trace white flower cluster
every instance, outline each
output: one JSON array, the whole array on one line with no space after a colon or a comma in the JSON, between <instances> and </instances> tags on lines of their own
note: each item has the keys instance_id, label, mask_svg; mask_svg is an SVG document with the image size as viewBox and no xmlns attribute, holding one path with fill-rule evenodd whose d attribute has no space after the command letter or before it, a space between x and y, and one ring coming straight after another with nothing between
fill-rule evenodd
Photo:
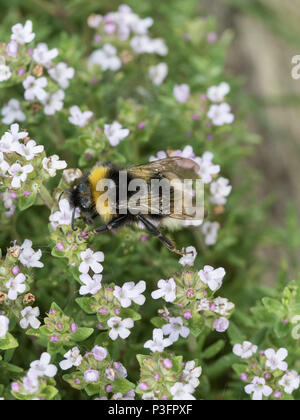
<instances>
[{"instance_id":1,"label":"white flower cluster","mask_svg":"<svg viewBox=\"0 0 300 420\"><path fill-rule=\"evenodd\" d=\"M111 146L116 146L130 134L130 130L128 129L123 128L121 124L116 121L111 124L105 124L104 127L104 133L109 142Z\"/></svg>"},{"instance_id":2,"label":"white flower cluster","mask_svg":"<svg viewBox=\"0 0 300 420\"><path fill-rule=\"evenodd\" d=\"M197 157L194 152L192 145L186 145L183 150L168 151L168 154L164 151L159 151L156 156L151 156L149 160L151 162L175 156L191 159L195 161L199 165L200 169L198 173L204 184L210 186L210 195L209 200L211 203L219 206L223 206L227 203L227 199L232 190L232 186L229 184L229 180L223 177L218 178L215 182L214 180L221 171L221 167L213 162L214 157L213 153L206 151L201 157ZM206 221L201 228L205 236L205 241L206 245L211 246L216 244L220 225L218 222L214 222ZM202 224L202 222L184 221L182 226L198 225Z\"/></svg>"},{"instance_id":3,"label":"white flower cluster","mask_svg":"<svg viewBox=\"0 0 300 420\"><path fill-rule=\"evenodd\" d=\"M12 391L17 393L21 392L27 395L31 395L36 394L39 390L40 384L40 380L43 380L45 378L52 378L56 375L58 370L56 366L50 363L51 359L51 355L46 352L41 355L40 360L35 361L30 364L30 368L26 375L23 379L21 384L18 382L11 383L11 387ZM37 397L32 399L38 399Z\"/></svg>"},{"instance_id":4,"label":"white flower cluster","mask_svg":"<svg viewBox=\"0 0 300 420\"><path fill-rule=\"evenodd\" d=\"M44 113L47 115L53 115L62 109L65 96L64 90L68 88L71 79L73 79L75 72L72 67L68 67L64 61L54 65L53 60L58 57L58 52L57 48L49 49L47 43L39 43L32 51L32 61L37 66L41 66L42 70L36 73L30 74L23 80L24 94L25 101L39 101L43 106ZM32 22L29 20L23 25L19 23L13 26L11 40L7 46L7 55L17 57L19 46L32 42L36 35L32 32ZM25 115L21 109L20 102L13 97L1 110L3 124L11 124L16 121L22 122L25 121ZM0 63L0 82L9 79L12 74L8 66ZM57 90L50 89L51 93L45 89L52 83L57 85ZM25 74L26 69L19 69L19 74ZM42 76L43 71L47 72L48 77Z\"/></svg>"},{"instance_id":5,"label":"white flower cluster","mask_svg":"<svg viewBox=\"0 0 300 420\"><path fill-rule=\"evenodd\" d=\"M31 193L24 185L27 180L36 168L34 159L44 152L44 147L28 137L28 132L24 131L20 131L19 125L16 123L11 125L9 130L4 133L0 139L0 177L4 179L7 190L1 196L4 206L7 210L5 214L8 217L12 216L16 208L14 201L18 196L15 191L21 189L20 193L28 197ZM57 155L49 158L43 158L41 162L44 170L51 176L55 176L57 169L64 169L67 165L65 161L59 161ZM9 185L6 184L9 180Z\"/></svg>"},{"instance_id":6,"label":"white flower cluster","mask_svg":"<svg viewBox=\"0 0 300 420\"><path fill-rule=\"evenodd\" d=\"M261 400L265 397L269 397L273 394L274 398L281 398L282 394L281 390L290 395L300 387L300 375L295 371L289 371L287 362L285 360L288 356L288 352L286 348L281 348L277 351L271 348L270 348L260 353L265 359L264 364L265 364L264 368L265 372L264 377L255 376L250 384L245 386L245 391L248 395L252 395L252 400ZM251 359L258 352L258 347L250 342L246 341L241 344L234 345L233 353L245 360ZM277 382L276 389L274 389L274 384L272 383L273 388L266 382L271 379L271 373L278 371L284 372L284 375L276 374ZM242 375L243 380L247 380L247 374Z\"/></svg>"},{"instance_id":7,"label":"white flower cluster","mask_svg":"<svg viewBox=\"0 0 300 420\"><path fill-rule=\"evenodd\" d=\"M29 268L40 268L44 267L43 263L40 260L42 256L41 250L35 251L32 247L32 242L26 239L21 246L14 245L13 251L18 255L18 260L24 267ZM13 276L6 282L5 286L7 290L8 300L14 301L17 299L19 294L23 294L26 289L26 278L25 274L21 273L19 268L17 265L13 270L12 274ZM25 327L26 321L26 317L28 321L30 319L31 324L34 324L32 316L25 310L21 313L24 318L22 322L22 328L29 326L27 324ZM34 311L37 317L39 315L39 311ZM32 325L33 329L36 326Z\"/></svg>"},{"instance_id":8,"label":"white flower cluster","mask_svg":"<svg viewBox=\"0 0 300 420\"><path fill-rule=\"evenodd\" d=\"M104 255L102 251L97 252L93 252L90 248L80 254L82 262L79 267L80 274L80 280L83 284L80 289L79 292L80 295L85 295L90 294L95 295L101 289L102 285L102 275L103 267L101 263L104 261ZM93 273L92 278L89 274L90 269Z\"/></svg>"},{"instance_id":9,"label":"white flower cluster","mask_svg":"<svg viewBox=\"0 0 300 420\"><path fill-rule=\"evenodd\" d=\"M215 103L211 105L209 110L207 114L208 117L212 122L215 126L222 126L226 124L232 124L234 121L234 116L231 111L231 108L229 104L223 102L225 97L230 91L230 87L227 83L223 82L218 86L213 86L209 88L207 92L207 96L210 101Z\"/></svg>"},{"instance_id":10,"label":"white flower cluster","mask_svg":"<svg viewBox=\"0 0 300 420\"><path fill-rule=\"evenodd\" d=\"M104 16L98 15L91 15L88 19L88 25L98 31L100 37L111 37L111 42L113 42L115 36L118 41L129 42L131 49L137 54L156 54L165 57L168 53L168 48L163 39L154 39L149 36L149 29L153 24L153 19L149 17L144 19L135 14L129 6L125 5L121 5L116 12L111 12ZM117 48L111 43L104 43L102 48L95 50L88 59L89 65L96 65L101 67L102 71L118 71L122 66L122 61L118 54ZM164 62L156 67L149 68L149 76L155 85L160 85L166 77L168 69Z\"/></svg>"}]
</instances>

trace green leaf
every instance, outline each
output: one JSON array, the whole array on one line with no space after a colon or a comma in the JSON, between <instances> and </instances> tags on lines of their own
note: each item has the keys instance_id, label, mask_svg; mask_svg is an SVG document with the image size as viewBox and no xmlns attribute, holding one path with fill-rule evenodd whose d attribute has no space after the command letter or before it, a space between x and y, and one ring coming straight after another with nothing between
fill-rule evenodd
<instances>
[{"instance_id":1,"label":"green leaf","mask_svg":"<svg viewBox=\"0 0 300 420\"><path fill-rule=\"evenodd\" d=\"M204 318L198 313L192 317L189 323L189 327L191 332L194 337L198 337L203 331L205 323Z\"/></svg>"},{"instance_id":2,"label":"green leaf","mask_svg":"<svg viewBox=\"0 0 300 420\"><path fill-rule=\"evenodd\" d=\"M134 388L135 388L135 385L126 379L124 378L116 378L113 382L113 389L114 393L120 392L121 393L124 395L125 394Z\"/></svg>"},{"instance_id":3,"label":"green leaf","mask_svg":"<svg viewBox=\"0 0 300 420\"><path fill-rule=\"evenodd\" d=\"M141 315L135 311L131 309L122 309L120 313L120 317L123 319L128 318L134 319L132 320L137 321L141 319Z\"/></svg>"},{"instance_id":4,"label":"green leaf","mask_svg":"<svg viewBox=\"0 0 300 420\"><path fill-rule=\"evenodd\" d=\"M205 359L210 359L216 356L225 346L225 342L224 340L220 340L218 341L206 349L205 350L202 355L202 358Z\"/></svg>"},{"instance_id":5,"label":"green leaf","mask_svg":"<svg viewBox=\"0 0 300 420\"><path fill-rule=\"evenodd\" d=\"M0 361L1 370L3 367L3 371L5 369L10 372L19 374L23 372L23 369L15 365L8 363L4 361Z\"/></svg>"},{"instance_id":6,"label":"green leaf","mask_svg":"<svg viewBox=\"0 0 300 420\"><path fill-rule=\"evenodd\" d=\"M56 396L58 394L58 390L54 387L49 385L45 387L41 393L41 396L44 397L45 400L53 400Z\"/></svg>"},{"instance_id":7,"label":"green leaf","mask_svg":"<svg viewBox=\"0 0 300 420\"><path fill-rule=\"evenodd\" d=\"M136 357L140 366L142 367L144 363L144 361L150 356L139 354L137 354Z\"/></svg>"},{"instance_id":8,"label":"green leaf","mask_svg":"<svg viewBox=\"0 0 300 420\"><path fill-rule=\"evenodd\" d=\"M0 350L7 350L16 348L19 345L17 340L9 333L8 332L4 339L0 339Z\"/></svg>"},{"instance_id":9,"label":"green leaf","mask_svg":"<svg viewBox=\"0 0 300 420\"><path fill-rule=\"evenodd\" d=\"M165 320L159 317L154 317L151 319L151 323L157 328L161 328L164 325L166 324Z\"/></svg>"},{"instance_id":10,"label":"green leaf","mask_svg":"<svg viewBox=\"0 0 300 420\"><path fill-rule=\"evenodd\" d=\"M247 364L233 364L233 366L232 366L234 371L235 371L238 376L239 376L246 371L247 367Z\"/></svg>"},{"instance_id":11,"label":"green leaf","mask_svg":"<svg viewBox=\"0 0 300 420\"><path fill-rule=\"evenodd\" d=\"M18 207L20 211L23 211L34 205L34 204L36 200L37 194L36 192L32 192L29 197L24 196L24 195L19 198L18 203Z\"/></svg>"},{"instance_id":12,"label":"green leaf","mask_svg":"<svg viewBox=\"0 0 300 420\"><path fill-rule=\"evenodd\" d=\"M38 329L31 329L33 328L30 329L26 331L26 335L37 337L40 337L41 335L40 330Z\"/></svg>"},{"instance_id":13,"label":"green leaf","mask_svg":"<svg viewBox=\"0 0 300 420\"><path fill-rule=\"evenodd\" d=\"M290 325L288 324L283 323L281 319L278 319L275 324L274 327L274 331L277 337L280 338L287 337L290 333Z\"/></svg>"},{"instance_id":14,"label":"green leaf","mask_svg":"<svg viewBox=\"0 0 300 420\"><path fill-rule=\"evenodd\" d=\"M82 309L88 314L95 314L96 312L96 310L91 309L91 305L94 301L94 298L83 297L81 298L76 298L75 300L76 302L80 307Z\"/></svg>"},{"instance_id":15,"label":"green leaf","mask_svg":"<svg viewBox=\"0 0 300 420\"><path fill-rule=\"evenodd\" d=\"M96 394L99 394L100 390L100 385L98 384L88 384L85 388L86 393L87 391L88 396L92 396Z\"/></svg>"},{"instance_id":16,"label":"green leaf","mask_svg":"<svg viewBox=\"0 0 300 420\"><path fill-rule=\"evenodd\" d=\"M85 340L91 336L93 334L94 330L95 329L89 328L78 328L78 330L70 335L71 339L76 342L81 342Z\"/></svg>"},{"instance_id":17,"label":"green leaf","mask_svg":"<svg viewBox=\"0 0 300 420\"><path fill-rule=\"evenodd\" d=\"M280 316L284 316L284 315L286 311L284 306L278 301L267 297L262 299L263 304L265 307L269 312L278 314Z\"/></svg>"},{"instance_id":18,"label":"green leaf","mask_svg":"<svg viewBox=\"0 0 300 420\"><path fill-rule=\"evenodd\" d=\"M230 325L227 331L229 337L232 345L243 343L246 339L246 337L239 328L233 321L230 321Z\"/></svg>"}]
</instances>

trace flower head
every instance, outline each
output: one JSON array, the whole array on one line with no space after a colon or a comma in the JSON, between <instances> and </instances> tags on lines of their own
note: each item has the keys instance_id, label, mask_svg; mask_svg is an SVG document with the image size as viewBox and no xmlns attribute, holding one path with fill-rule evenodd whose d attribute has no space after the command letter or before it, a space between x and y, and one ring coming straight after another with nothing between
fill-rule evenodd
<instances>
[{"instance_id":1,"label":"flower head","mask_svg":"<svg viewBox=\"0 0 300 420\"><path fill-rule=\"evenodd\" d=\"M126 339L130 334L130 329L133 328L134 324L133 320L130 318L123 319L123 320L119 317L111 317L107 322L108 327L111 328L109 332L109 335L112 340L116 340L119 336L124 339Z\"/></svg>"},{"instance_id":2,"label":"flower head","mask_svg":"<svg viewBox=\"0 0 300 420\"><path fill-rule=\"evenodd\" d=\"M20 324L21 328L25 329L29 327L30 325L33 329L37 329L40 327L41 323L38 319L40 315L40 311L38 307L34 308L30 306L25 308L25 309L21 311L22 318L20 322Z\"/></svg>"},{"instance_id":3,"label":"flower head","mask_svg":"<svg viewBox=\"0 0 300 420\"><path fill-rule=\"evenodd\" d=\"M74 68L70 67L68 67L66 63L62 62L59 62L56 67L52 67L48 72L52 79L56 81L60 86L63 90L69 87L69 81L73 78L75 73Z\"/></svg>"},{"instance_id":4,"label":"flower head","mask_svg":"<svg viewBox=\"0 0 300 420\"><path fill-rule=\"evenodd\" d=\"M269 349L265 351L265 355L267 359L266 363L266 367L270 368L272 370L279 370L286 371L288 367L288 363L284 362L288 355L288 351L284 348L280 348L277 352L273 349Z\"/></svg>"},{"instance_id":5,"label":"flower head","mask_svg":"<svg viewBox=\"0 0 300 420\"><path fill-rule=\"evenodd\" d=\"M172 343L176 342L179 338L179 336L184 337L182 338L187 338L190 333L190 329L187 327L183 325L183 319L180 317L173 318L171 317L168 324L163 325L162 330L164 335L168 335L170 337L168 337L172 342Z\"/></svg>"},{"instance_id":6,"label":"flower head","mask_svg":"<svg viewBox=\"0 0 300 420\"><path fill-rule=\"evenodd\" d=\"M263 396L268 397L272 394L273 391L271 387L267 386L264 378L255 377L252 382L252 383L246 386L245 388L245 392L250 395L253 394L252 399L255 400L262 400Z\"/></svg>"},{"instance_id":7,"label":"flower head","mask_svg":"<svg viewBox=\"0 0 300 420\"><path fill-rule=\"evenodd\" d=\"M143 305L145 301L145 297L141 294L146 290L146 283L143 281L138 282L140 283L135 284L134 282L130 282L124 283L122 287L116 286L115 285L114 295L120 302L122 307L125 308L129 307L132 303L132 301L137 304L142 305Z\"/></svg>"},{"instance_id":8,"label":"flower head","mask_svg":"<svg viewBox=\"0 0 300 420\"><path fill-rule=\"evenodd\" d=\"M66 360L61 361L59 364L61 369L63 370L67 370L74 366L77 367L81 365L83 359L81 355L80 354L80 349L79 351L78 347L74 347L64 355L64 357Z\"/></svg>"},{"instance_id":9,"label":"flower head","mask_svg":"<svg viewBox=\"0 0 300 420\"><path fill-rule=\"evenodd\" d=\"M70 225L72 220L73 213L73 209L72 209L68 200L67 199L63 199L59 201L59 211L58 211L54 213L50 216L50 221L54 230L59 226L64 225ZM80 211L76 209L75 215L75 219L79 218L80 216Z\"/></svg>"},{"instance_id":10,"label":"flower head","mask_svg":"<svg viewBox=\"0 0 300 420\"><path fill-rule=\"evenodd\" d=\"M160 86L164 81L167 76L168 72L168 67L166 63L159 63L159 64L155 66L151 66L149 69L149 77L153 84L153 85L158 86Z\"/></svg>"},{"instance_id":11,"label":"flower head","mask_svg":"<svg viewBox=\"0 0 300 420\"><path fill-rule=\"evenodd\" d=\"M293 370L288 372L283 376L279 382L279 385L283 387L285 392L290 395L296 390L299 388L300 384L300 377L297 372Z\"/></svg>"},{"instance_id":12,"label":"flower head","mask_svg":"<svg viewBox=\"0 0 300 420\"><path fill-rule=\"evenodd\" d=\"M152 352L163 352L165 348L171 345L172 341L168 338L164 338L162 329L154 329L153 332L153 340L148 340L144 345L145 348L149 348Z\"/></svg>"},{"instance_id":13,"label":"flower head","mask_svg":"<svg viewBox=\"0 0 300 420\"><path fill-rule=\"evenodd\" d=\"M56 171L59 170L65 169L67 167L67 163L65 161L61 161L59 160L59 156L55 155L52 156L48 158L44 158L42 162L43 168L49 173L50 177L55 177L56 175Z\"/></svg>"},{"instance_id":14,"label":"flower head","mask_svg":"<svg viewBox=\"0 0 300 420\"><path fill-rule=\"evenodd\" d=\"M222 286L223 278L225 277L226 273L224 269L225 268L221 268L215 269L210 266L205 266L203 270L200 270L198 274L199 274L200 280L205 284L207 284L212 291L215 291Z\"/></svg>"},{"instance_id":15,"label":"flower head","mask_svg":"<svg viewBox=\"0 0 300 420\"><path fill-rule=\"evenodd\" d=\"M41 356L40 360L35 361L30 364L30 370L29 372L36 377L50 377L50 378L54 377L57 373L57 369L55 365L50 364L51 358L50 354L46 352L44 352Z\"/></svg>"},{"instance_id":16,"label":"flower head","mask_svg":"<svg viewBox=\"0 0 300 420\"><path fill-rule=\"evenodd\" d=\"M21 273L16 276L17 277L11 278L6 284L7 289L8 287L8 299L13 301L17 299L18 295L19 294L24 293L26 289L26 285L24 283L26 279L25 275Z\"/></svg>"},{"instance_id":17,"label":"flower head","mask_svg":"<svg viewBox=\"0 0 300 420\"><path fill-rule=\"evenodd\" d=\"M109 70L114 71L116 71L120 69L122 65L122 61L121 60L118 56L117 54L117 50L113 45L109 44L105 44L102 49L95 50L88 59L89 65L96 65L101 66L102 70L105 71Z\"/></svg>"},{"instance_id":18,"label":"flower head","mask_svg":"<svg viewBox=\"0 0 300 420\"><path fill-rule=\"evenodd\" d=\"M39 43L35 49L33 51L33 60L37 63L47 68L52 64L52 60L58 55L58 51L57 48L56 48L49 50L47 44L45 43Z\"/></svg>"},{"instance_id":19,"label":"flower head","mask_svg":"<svg viewBox=\"0 0 300 420\"><path fill-rule=\"evenodd\" d=\"M3 106L1 111L3 124L5 124L9 125L15 122L16 121L22 122L26 119L25 115L22 111L21 109L20 102L16 99L13 98L9 100L7 104Z\"/></svg>"},{"instance_id":20,"label":"flower head","mask_svg":"<svg viewBox=\"0 0 300 420\"><path fill-rule=\"evenodd\" d=\"M158 285L158 290L154 291L151 295L153 299L157 299L162 298L167 302L173 302L176 298L176 286L175 282L173 278L171 278L167 280L159 280Z\"/></svg>"},{"instance_id":21,"label":"flower head","mask_svg":"<svg viewBox=\"0 0 300 420\"><path fill-rule=\"evenodd\" d=\"M231 108L227 103L223 103L219 105L212 105L209 110L207 114L208 118L212 121L214 125L218 126L222 126L226 124L232 124L234 120L234 116L231 112Z\"/></svg>"},{"instance_id":22,"label":"flower head","mask_svg":"<svg viewBox=\"0 0 300 420\"><path fill-rule=\"evenodd\" d=\"M70 115L68 118L69 122L74 125L81 127L83 127L87 125L90 119L93 115L93 112L89 111L90 110L82 112L78 106L72 106L70 109Z\"/></svg>"},{"instance_id":23,"label":"flower head","mask_svg":"<svg viewBox=\"0 0 300 420\"><path fill-rule=\"evenodd\" d=\"M192 385L188 384L184 384L180 382L176 382L174 386L172 387L171 387L170 391L173 397L172 400L195 400L195 397L191 394L193 394L195 390Z\"/></svg>"},{"instance_id":24,"label":"flower head","mask_svg":"<svg viewBox=\"0 0 300 420\"><path fill-rule=\"evenodd\" d=\"M218 86L213 86L208 89L207 94L208 99L213 102L221 102L223 101L225 96L230 92L230 86L225 81Z\"/></svg>"},{"instance_id":25,"label":"flower head","mask_svg":"<svg viewBox=\"0 0 300 420\"><path fill-rule=\"evenodd\" d=\"M87 274L90 269L95 273L98 274L102 272L103 271L103 267L100 263L104 261L104 256L103 252L94 252L90 249L88 247L88 249L80 254L82 262L79 267L79 271L84 274Z\"/></svg>"},{"instance_id":26,"label":"flower head","mask_svg":"<svg viewBox=\"0 0 300 420\"><path fill-rule=\"evenodd\" d=\"M233 353L243 359L248 359L252 357L257 351L258 347L254 345L251 342L245 341L244 340L243 344L236 344L233 349Z\"/></svg>"},{"instance_id":27,"label":"flower head","mask_svg":"<svg viewBox=\"0 0 300 420\"><path fill-rule=\"evenodd\" d=\"M197 252L195 248L192 246L190 246L186 248L186 253L180 258L179 263L180 264L183 266L193 266L194 264L194 262L197 256Z\"/></svg>"},{"instance_id":28,"label":"flower head","mask_svg":"<svg viewBox=\"0 0 300 420\"><path fill-rule=\"evenodd\" d=\"M109 142L112 146L116 146L130 134L130 130L128 129L124 129L120 123L115 121L114 123L110 125L106 124L104 127L104 133Z\"/></svg>"},{"instance_id":29,"label":"flower head","mask_svg":"<svg viewBox=\"0 0 300 420\"><path fill-rule=\"evenodd\" d=\"M102 279L102 275L99 275L95 274L92 278L87 274L83 274L80 276L80 280L84 285L80 287L79 294L81 295L85 295L90 294L94 295L100 290L102 286L101 283Z\"/></svg>"},{"instance_id":30,"label":"flower head","mask_svg":"<svg viewBox=\"0 0 300 420\"><path fill-rule=\"evenodd\" d=\"M29 43L35 38L35 34L32 31L32 21L28 20L27 20L24 26L23 25L19 23L13 26L12 29L12 34L11 39L22 45Z\"/></svg>"},{"instance_id":31,"label":"flower head","mask_svg":"<svg viewBox=\"0 0 300 420\"><path fill-rule=\"evenodd\" d=\"M180 85L176 85L174 88L174 96L177 101L181 103L186 103L190 96L190 87L186 84L182 84Z\"/></svg>"},{"instance_id":32,"label":"flower head","mask_svg":"<svg viewBox=\"0 0 300 420\"><path fill-rule=\"evenodd\" d=\"M47 96L47 92L44 89L48 84L46 77L36 78L30 74L23 82L23 86L25 90L24 97L27 100L31 101L35 99L37 99L41 101L45 100Z\"/></svg>"}]
</instances>

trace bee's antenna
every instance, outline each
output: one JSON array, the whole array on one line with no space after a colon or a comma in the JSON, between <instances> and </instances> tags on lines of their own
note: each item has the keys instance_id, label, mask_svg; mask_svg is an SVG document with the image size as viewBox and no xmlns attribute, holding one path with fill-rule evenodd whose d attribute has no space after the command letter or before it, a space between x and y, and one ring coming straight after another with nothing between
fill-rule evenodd
<instances>
[{"instance_id":1,"label":"bee's antenna","mask_svg":"<svg viewBox=\"0 0 300 420\"><path fill-rule=\"evenodd\" d=\"M72 218L72 220L71 224L72 228L73 231L77 231L77 228L75 226L75 221L76 207L75 207L73 211Z\"/></svg>"},{"instance_id":2,"label":"bee's antenna","mask_svg":"<svg viewBox=\"0 0 300 420\"><path fill-rule=\"evenodd\" d=\"M65 194L65 190L63 191L62 192L59 197L58 199L58 203L59 203L63 195Z\"/></svg>"}]
</instances>

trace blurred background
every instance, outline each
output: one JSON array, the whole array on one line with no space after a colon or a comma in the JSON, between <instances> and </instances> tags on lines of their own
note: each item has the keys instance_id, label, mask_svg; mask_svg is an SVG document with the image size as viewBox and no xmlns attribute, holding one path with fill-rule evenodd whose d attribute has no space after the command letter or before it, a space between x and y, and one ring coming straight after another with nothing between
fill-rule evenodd
<instances>
[{"instance_id":1,"label":"blurred background","mask_svg":"<svg viewBox=\"0 0 300 420\"><path fill-rule=\"evenodd\" d=\"M273 191L278 195L273 214L277 221L281 219L285 211L287 202L294 200L299 214L300 204L299 166L300 148L300 131L299 116L300 94L300 80L294 80L291 74L293 66L292 61L293 56L300 54L300 0L295 0L225 0L200 0L204 11L216 15L220 30L232 28L234 32L234 41L232 45L228 66L237 76L243 76L245 80L245 87L249 98L244 97L244 101L248 101L249 111L249 126L263 137L263 141L256 154L252 164L259 168L264 174L263 183L258 188L263 197Z\"/></svg>"},{"instance_id":2,"label":"blurred background","mask_svg":"<svg viewBox=\"0 0 300 420\"><path fill-rule=\"evenodd\" d=\"M241 106L248 108L247 116L250 130L260 135L262 140L248 164L258 169L262 176L257 186L258 199L263 199L270 194L274 197L269 221L275 226L283 226L286 222L290 232L299 220L300 206L299 160L300 154L300 79L294 80L292 76L292 58L300 53L300 0L216 0L200 0L203 12L216 16L220 32L231 27L233 31L234 40L231 47L227 66L232 73L244 79L244 90L240 99ZM259 251L271 261L269 272L266 275L266 282L272 282L276 273L276 262L284 255L284 250L274 247Z\"/></svg>"}]
</instances>

